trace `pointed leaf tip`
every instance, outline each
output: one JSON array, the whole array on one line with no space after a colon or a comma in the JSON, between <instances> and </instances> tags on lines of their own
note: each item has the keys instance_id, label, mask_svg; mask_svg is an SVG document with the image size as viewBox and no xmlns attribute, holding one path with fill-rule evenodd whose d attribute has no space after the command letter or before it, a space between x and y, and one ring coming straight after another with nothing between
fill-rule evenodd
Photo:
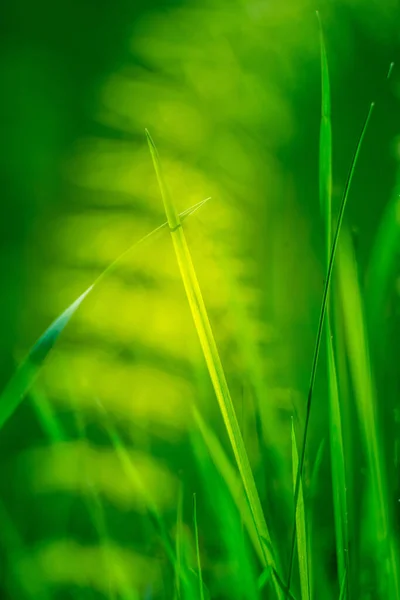
<instances>
[{"instance_id":1,"label":"pointed leaf tip","mask_svg":"<svg viewBox=\"0 0 400 600\"><path fill-rule=\"evenodd\" d=\"M157 153L157 149L155 144L149 131L146 127L145 130L145 132L147 140L151 150Z\"/></svg>"}]
</instances>

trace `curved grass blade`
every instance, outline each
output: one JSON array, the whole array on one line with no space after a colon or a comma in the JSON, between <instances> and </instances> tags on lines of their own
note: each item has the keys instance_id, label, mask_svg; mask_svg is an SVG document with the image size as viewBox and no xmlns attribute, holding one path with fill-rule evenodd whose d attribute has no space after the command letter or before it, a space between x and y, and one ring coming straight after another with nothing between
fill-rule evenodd
<instances>
[{"instance_id":1,"label":"curved grass blade","mask_svg":"<svg viewBox=\"0 0 400 600\"><path fill-rule=\"evenodd\" d=\"M194 322L206 363L237 464L250 506L259 537L270 541L270 534L265 518L238 422L223 368L209 320L195 270L180 219L166 185L157 149L147 129L146 135L166 213L179 268ZM276 572L276 559L268 546L264 546L265 566L269 565ZM275 576L273 582L276 596L282 599L282 589Z\"/></svg>"},{"instance_id":2,"label":"curved grass blade","mask_svg":"<svg viewBox=\"0 0 400 600\"><path fill-rule=\"evenodd\" d=\"M349 193L355 170L358 158L365 135L373 110L375 104L371 103L370 107L361 132L352 161L348 176L346 182L341 204L336 228L329 260L328 269L323 294L314 352L310 380L309 390L307 399L306 414L299 464L299 469L297 474L294 498L295 512L297 507L300 484L303 472L305 459L305 452L307 441L312 402L313 392L317 368L323 328L331 279L339 237ZM294 523L292 534L291 546L287 584L286 589L290 590L296 539L296 522L294 516Z\"/></svg>"},{"instance_id":3,"label":"curved grass blade","mask_svg":"<svg viewBox=\"0 0 400 600\"><path fill-rule=\"evenodd\" d=\"M159 231L167 226L167 221L134 244L122 254L98 276L96 280L57 318L53 322L37 341L31 349L26 357L21 363L0 396L0 429L10 417L24 398L35 380L45 360L61 333L81 304L94 288L105 276L110 274L120 262L126 256L139 245ZM183 219L191 215L209 200L209 197L181 213L179 217Z\"/></svg>"}]
</instances>

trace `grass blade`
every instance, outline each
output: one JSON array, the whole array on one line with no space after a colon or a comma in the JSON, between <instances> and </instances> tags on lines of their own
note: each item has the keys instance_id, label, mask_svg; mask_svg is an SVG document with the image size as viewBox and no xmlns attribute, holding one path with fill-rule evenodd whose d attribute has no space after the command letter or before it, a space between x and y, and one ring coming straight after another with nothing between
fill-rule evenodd
<instances>
[{"instance_id":1,"label":"grass blade","mask_svg":"<svg viewBox=\"0 0 400 600\"><path fill-rule=\"evenodd\" d=\"M146 134L166 213L179 268L193 318L203 353L233 451L239 471L251 509L258 533L261 539L266 539L270 543L270 534L265 518L236 415L219 354L208 317L195 270L182 226L164 179L157 149L147 129ZM265 566L269 566L276 571L276 560L267 543L263 548L265 559ZM282 599L282 590L275 576L273 582L277 597Z\"/></svg>"},{"instance_id":2,"label":"grass blade","mask_svg":"<svg viewBox=\"0 0 400 600\"><path fill-rule=\"evenodd\" d=\"M341 585L340 592L339 600L344 600L346 591L347 575L347 567L344 573Z\"/></svg>"},{"instance_id":3,"label":"grass blade","mask_svg":"<svg viewBox=\"0 0 400 600\"><path fill-rule=\"evenodd\" d=\"M179 487L178 500L177 511L176 532L175 553L176 557L175 572L175 591L174 600L181 600L181 590L182 552L182 538L183 516L183 487L181 481Z\"/></svg>"},{"instance_id":4,"label":"grass blade","mask_svg":"<svg viewBox=\"0 0 400 600\"><path fill-rule=\"evenodd\" d=\"M310 380L309 390L307 399L306 414L299 464L299 468L296 479L295 498L295 511L296 511L301 478L303 473L304 464L312 402L313 392L317 368L328 296L337 247L347 201L358 158L365 135L372 113L375 103L371 103L370 107L361 132L352 161L348 176L346 182L341 204L336 228L329 260L328 269L323 294L314 352ZM289 590L291 581L296 538L296 521L294 515L294 522L292 534L290 557L289 562L288 579L286 588Z\"/></svg>"},{"instance_id":5,"label":"grass blade","mask_svg":"<svg viewBox=\"0 0 400 600\"><path fill-rule=\"evenodd\" d=\"M225 482L240 514L254 549L261 561L263 561L263 554L262 545L258 536L249 506L247 502L243 486L235 470L225 452L220 441L213 431L209 428L198 410L194 408L194 415L197 426L213 462L222 478Z\"/></svg>"},{"instance_id":6,"label":"grass blade","mask_svg":"<svg viewBox=\"0 0 400 600\"><path fill-rule=\"evenodd\" d=\"M11 416L25 397L34 382L44 363L46 358L64 329L81 304L99 282L115 268L124 257L140 244L159 231L167 226L167 221L134 244L105 269L91 285L58 317L51 324L33 346L26 357L21 363L0 396L0 429ZM206 203L210 199L208 198L181 213L178 218L183 219L192 214Z\"/></svg>"},{"instance_id":7,"label":"grass blade","mask_svg":"<svg viewBox=\"0 0 400 600\"><path fill-rule=\"evenodd\" d=\"M320 146L319 144L319 180L320 206L325 226L326 262L328 265L331 246L332 196L332 136L331 115L330 82L327 57L322 26L318 11L316 11L320 29L321 71L321 86L322 90L321 101Z\"/></svg>"},{"instance_id":8,"label":"grass blade","mask_svg":"<svg viewBox=\"0 0 400 600\"><path fill-rule=\"evenodd\" d=\"M200 600L204 600L204 596L202 574L201 563L199 543L198 529L197 520L197 508L196 495L194 492L193 497L193 518L195 538L196 550L197 564L199 584L199 592Z\"/></svg>"},{"instance_id":9,"label":"grass blade","mask_svg":"<svg viewBox=\"0 0 400 600\"><path fill-rule=\"evenodd\" d=\"M325 330L328 372L329 404L329 427L330 435L332 479L335 530L336 536L336 549L339 581L343 580L345 568L345 558L348 554L347 505L346 491L345 462L343 442L342 422L339 397L336 365L332 333L330 303L328 297L327 301ZM331 115L330 82L327 56L322 25L318 11L317 13L320 31L322 92L321 111L319 168L320 196L321 211L324 219L325 229L326 255L326 266L328 269L331 244L332 216L332 138Z\"/></svg>"},{"instance_id":10,"label":"grass blade","mask_svg":"<svg viewBox=\"0 0 400 600\"><path fill-rule=\"evenodd\" d=\"M224 590L224 594L232 600L259 600L254 560L254 555L244 534L244 528L251 526L255 542L260 548L254 524L242 484L236 470L227 457L216 435L210 430L196 411L199 427L192 431L192 443L197 464L203 481L208 493L212 498L212 510L215 521L215 538L218 539L219 554L231 567L226 575L219 579L218 590ZM215 596L219 595L215 589Z\"/></svg>"},{"instance_id":11,"label":"grass blade","mask_svg":"<svg viewBox=\"0 0 400 600\"><path fill-rule=\"evenodd\" d=\"M400 577L395 539L389 511L390 501L387 491L386 471L383 441L378 430L376 410L377 406L375 387L371 368L363 305L356 262L349 235L345 235L340 251L341 276L339 280L344 320L345 337L351 375L353 381L355 402L367 459L369 486L368 492L369 496L369 512L363 528L364 535L368 538L370 548L374 557L374 563L379 566L376 573L381 589L376 597L388 597L399 600L400 596L399 581Z\"/></svg>"},{"instance_id":12,"label":"grass blade","mask_svg":"<svg viewBox=\"0 0 400 600\"><path fill-rule=\"evenodd\" d=\"M301 596L302 600L310 600L310 589L308 565L307 536L302 484L300 484L300 489L296 515L297 527L297 541L299 565ZM293 477L293 486L295 489L296 481L296 477L298 469L298 454L293 419L292 417L291 429L292 451Z\"/></svg>"},{"instance_id":13,"label":"grass blade","mask_svg":"<svg viewBox=\"0 0 400 600\"><path fill-rule=\"evenodd\" d=\"M369 331L372 343L372 347L380 359L384 359L384 340L387 329L382 315L385 311L385 303L391 279L395 277L398 260L398 253L400 246L400 221L399 217L400 211L400 174L398 174L395 188L390 201L386 207L377 232L369 261L367 282L368 288L368 294L366 295L369 324Z\"/></svg>"}]
</instances>

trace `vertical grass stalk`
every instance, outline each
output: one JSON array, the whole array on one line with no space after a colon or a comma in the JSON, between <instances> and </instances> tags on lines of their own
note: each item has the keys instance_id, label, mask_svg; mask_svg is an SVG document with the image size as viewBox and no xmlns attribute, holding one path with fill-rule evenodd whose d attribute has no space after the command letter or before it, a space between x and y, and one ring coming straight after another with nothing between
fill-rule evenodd
<instances>
[{"instance_id":1,"label":"vertical grass stalk","mask_svg":"<svg viewBox=\"0 0 400 600\"><path fill-rule=\"evenodd\" d=\"M347 507L345 465L342 426L335 356L331 323L330 301L328 297L327 301L325 333L327 358L329 397L329 427L330 437L332 480L336 549L339 581L343 581L348 553ZM321 113L320 136L319 173L320 204L325 226L326 260L326 268L328 269L331 246L332 216L332 137L331 114L330 83L328 63L322 25L318 11L317 14L320 30L321 64Z\"/></svg>"},{"instance_id":2,"label":"vertical grass stalk","mask_svg":"<svg viewBox=\"0 0 400 600\"><path fill-rule=\"evenodd\" d=\"M201 563L199 543L198 527L197 520L197 506L196 495L194 492L193 497L193 518L195 538L197 563L199 586L199 594L200 600L204 600L204 595L202 575Z\"/></svg>"},{"instance_id":3,"label":"vertical grass stalk","mask_svg":"<svg viewBox=\"0 0 400 600\"><path fill-rule=\"evenodd\" d=\"M296 515L297 529L297 540L299 567L301 596L302 600L310 600L310 588L308 562L307 539L306 523L303 492L302 486L300 483L300 489ZM291 428L292 450L293 480L293 487L295 488L296 482L296 478L298 467L298 453L294 427L293 418L292 419Z\"/></svg>"}]
</instances>

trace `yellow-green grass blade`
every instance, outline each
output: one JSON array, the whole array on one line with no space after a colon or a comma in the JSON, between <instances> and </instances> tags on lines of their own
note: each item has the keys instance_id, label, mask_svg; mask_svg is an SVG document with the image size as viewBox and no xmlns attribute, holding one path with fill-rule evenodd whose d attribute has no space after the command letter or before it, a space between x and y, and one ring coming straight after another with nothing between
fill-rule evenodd
<instances>
[{"instance_id":1,"label":"yellow-green grass blade","mask_svg":"<svg viewBox=\"0 0 400 600\"><path fill-rule=\"evenodd\" d=\"M269 566L276 571L276 559L270 548L270 533L263 512L260 500L234 408L222 364L207 313L197 277L180 219L166 185L157 149L147 129L146 134L166 213L178 264L197 333L220 409L246 493L259 536L269 542L262 547L265 558L265 566ZM275 592L278 598L282 598L282 589L274 576L273 580Z\"/></svg>"},{"instance_id":2,"label":"yellow-green grass blade","mask_svg":"<svg viewBox=\"0 0 400 600\"><path fill-rule=\"evenodd\" d=\"M229 263L222 252L215 252L215 259L222 267L226 283L230 291L230 313L237 342L237 349L241 367L241 372L245 373L246 383L254 396L256 415L258 442L260 446L261 459L267 454L272 476L277 480L283 480L287 474L287 467L274 440L279 436L278 432L280 427L278 414L274 402L266 402L265 399L268 394L268 385L262 353L254 334L255 330L253 317L248 311L241 301L240 294L236 292L238 284L229 267ZM291 501L290 493L285 488L279 501L280 507L280 513L285 521L290 517Z\"/></svg>"},{"instance_id":3,"label":"yellow-green grass blade","mask_svg":"<svg viewBox=\"0 0 400 600\"><path fill-rule=\"evenodd\" d=\"M359 138L346 182L338 217L335 233L333 240L323 294L312 364L309 389L308 393L303 438L301 448L294 498L295 511L296 510L300 485L305 461L305 456L311 411L314 386L317 369L323 329L332 274L341 227L351 185L362 144L372 113L375 103L371 103L370 107ZM288 579L286 588L289 590L291 581L296 539L296 525L295 512L294 516L288 574Z\"/></svg>"},{"instance_id":4,"label":"yellow-green grass blade","mask_svg":"<svg viewBox=\"0 0 400 600\"><path fill-rule=\"evenodd\" d=\"M193 520L195 537L197 568L199 584L199 596L200 600L204 600L203 581L202 577L201 560L199 544L199 539L197 519L197 506L196 495L194 492L193 497Z\"/></svg>"},{"instance_id":5,"label":"yellow-green grass blade","mask_svg":"<svg viewBox=\"0 0 400 600\"><path fill-rule=\"evenodd\" d=\"M11 416L25 397L34 382L54 344L70 320L81 304L99 282L113 271L123 259L139 245L159 231L167 227L167 221L134 244L105 269L89 287L58 317L51 324L36 342L18 368L0 395L0 429ZM181 213L178 218L183 219L192 214L207 202L208 198Z\"/></svg>"},{"instance_id":6,"label":"yellow-green grass blade","mask_svg":"<svg viewBox=\"0 0 400 600\"><path fill-rule=\"evenodd\" d=\"M345 557L348 553L347 508L345 466L342 426L334 348L332 340L332 333L330 303L328 297L327 302L325 331L328 373L329 405L329 421L334 515L336 542L336 549L339 581L342 581L345 567ZM331 245L332 215L332 136L331 115L330 82L327 56L322 25L318 11L317 14L320 30L322 95L321 106L320 142L319 170L320 204L325 226L326 258L326 268L328 268Z\"/></svg>"},{"instance_id":7,"label":"yellow-green grass blade","mask_svg":"<svg viewBox=\"0 0 400 600\"><path fill-rule=\"evenodd\" d=\"M400 599L398 554L389 512L390 500L387 491L383 440L378 428L376 396L374 381L370 360L368 342L365 324L364 310L356 261L349 234L343 237L340 252L340 290L345 332L345 337L350 370L354 390L355 402L367 460L368 472L369 514L362 524L370 543L370 550L375 557L377 568L376 574L381 590L377 592L377 597L389 597L395 600Z\"/></svg>"},{"instance_id":8,"label":"yellow-green grass blade","mask_svg":"<svg viewBox=\"0 0 400 600\"><path fill-rule=\"evenodd\" d=\"M301 596L302 600L310 600L310 588L308 562L307 535L303 491L302 483L300 485L300 489L296 512L297 530L297 541ZM293 480L293 487L295 488L296 482L296 478L298 467L298 454L294 426L292 417L291 428L292 452Z\"/></svg>"},{"instance_id":9,"label":"yellow-green grass blade","mask_svg":"<svg viewBox=\"0 0 400 600\"><path fill-rule=\"evenodd\" d=\"M202 475L205 482L213 491L213 507L218 516L221 526L221 541L225 546L231 559L239 561L241 571L238 577L238 581L233 581L235 588L228 591L230 596L242 598L244 593L249 600L257 598L257 593L251 558L248 553L246 541L242 529L243 525L258 557L263 561L263 553L241 480L226 454L219 439L214 432L206 423L198 410L194 408L194 416L197 427L192 437L195 454ZM240 517L235 520L234 508ZM270 568L265 573L271 575Z\"/></svg>"},{"instance_id":10,"label":"yellow-green grass blade","mask_svg":"<svg viewBox=\"0 0 400 600\"><path fill-rule=\"evenodd\" d=\"M241 516L246 529L255 551L262 563L263 559L263 552L261 540L259 539L250 508L247 502L245 492L241 480L237 475L237 471L234 468L224 450L220 441L215 433L206 423L198 410L194 406L193 411L196 424L210 455L213 462L227 486Z\"/></svg>"},{"instance_id":11,"label":"yellow-green grass blade","mask_svg":"<svg viewBox=\"0 0 400 600\"><path fill-rule=\"evenodd\" d=\"M264 556L263 543L258 534L250 508L245 493L242 482L226 454L219 439L215 433L206 423L197 408L193 406L193 413L197 427L211 458L221 477L224 481L239 512L248 535L254 549L261 562L264 563ZM265 587L272 577L276 578L281 586L284 587L283 583L279 578L279 574L269 566L263 570L258 579L258 588L260 591ZM291 593L288 598L293 599ZM264 544L269 543L265 539Z\"/></svg>"}]
</instances>

